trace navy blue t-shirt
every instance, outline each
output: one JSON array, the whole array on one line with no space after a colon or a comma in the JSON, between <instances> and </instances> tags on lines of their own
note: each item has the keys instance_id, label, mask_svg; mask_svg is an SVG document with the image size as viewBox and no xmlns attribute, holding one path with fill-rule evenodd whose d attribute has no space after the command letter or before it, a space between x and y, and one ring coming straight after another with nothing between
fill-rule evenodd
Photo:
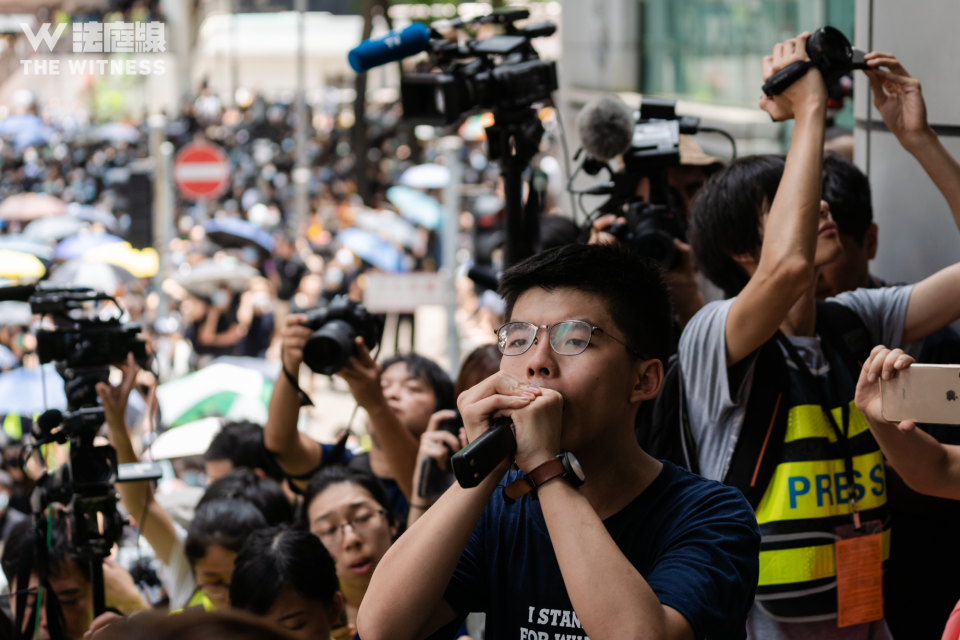
<instances>
[{"instance_id":1,"label":"navy blue t-shirt","mask_svg":"<svg viewBox=\"0 0 960 640\"><path fill-rule=\"evenodd\" d=\"M623 509L603 522L622 552L645 579L662 604L676 609L688 619L698 639L722 640L746 638L745 623L758 582L760 535L753 511L739 490L696 476L664 460L662 471L652 484ZM511 505L506 504L499 488L495 490L461 558L444 596L460 618L471 612L486 612L486 640L573 640L586 638L571 604L539 504L528 495ZM509 472L501 484L507 484L523 474L519 472Z\"/></svg>"}]
</instances>

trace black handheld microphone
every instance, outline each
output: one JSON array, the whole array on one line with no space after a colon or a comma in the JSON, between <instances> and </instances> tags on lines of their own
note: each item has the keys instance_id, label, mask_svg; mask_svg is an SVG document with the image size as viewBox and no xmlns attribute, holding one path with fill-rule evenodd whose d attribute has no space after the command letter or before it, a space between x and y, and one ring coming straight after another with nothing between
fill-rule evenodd
<instances>
[{"instance_id":1,"label":"black handheld microphone","mask_svg":"<svg viewBox=\"0 0 960 640\"><path fill-rule=\"evenodd\" d=\"M492 419L490 429L457 453L451 459L455 477L462 488L472 488L477 486L506 458L513 455L516 450L516 442L512 429L513 424L511 419L506 417Z\"/></svg>"},{"instance_id":2,"label":"black handheld microphone","mask_svg":"<svg viewBox=\"0 0 960 640\"><path fill-rule=\"evenodd\" d=\"M0 287L0 301L17 301L28 302L30 298L37 290L37 285L16 285L10 286Z\"/></svg>"}]
</instances>

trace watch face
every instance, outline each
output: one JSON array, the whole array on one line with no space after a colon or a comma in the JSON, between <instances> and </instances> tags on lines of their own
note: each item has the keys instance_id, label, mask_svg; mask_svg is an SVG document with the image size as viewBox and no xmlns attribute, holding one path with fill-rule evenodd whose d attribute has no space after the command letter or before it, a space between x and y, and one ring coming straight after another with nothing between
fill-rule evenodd
<instances>
[{"instance_id":1,"label":"watch face","mask_svg":"<svg viewBox=\"0 0 960 640\"><path fill-rule=\"evenodd\" d=\"M581 484L585 481L585 476L583 471L579 462L573 454L569 452L566 452L565 456L568 468L570 468Z\"/></svg>"}]
</instances>

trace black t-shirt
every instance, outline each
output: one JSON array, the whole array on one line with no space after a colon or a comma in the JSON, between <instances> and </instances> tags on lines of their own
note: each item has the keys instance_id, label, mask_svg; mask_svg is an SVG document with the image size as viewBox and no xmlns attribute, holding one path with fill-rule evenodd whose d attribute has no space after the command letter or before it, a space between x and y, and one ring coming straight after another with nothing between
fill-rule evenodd
<instances>
[{"instance_id":1,"label":"black t-shirt","mask_svg":"<svg viewBox=\"0 0 960 640\"><path fill-rule=\"evenodd\" d=\"M661 473L647 489L623 509L603 522L622 552L640 572L662 604L676 609L688 619L698 639L708 637L713 640L746 638L745 623L758 583L760 534L753 511L738 490L697 476L664 461ZM571 604L538 501L527 496L507 506L499 489L494 492L462 556L444 596L460 618L471 612L486 612L486 640L567 640L586 639L578 617ZM512 471L502 480L505 485L523 474Z\"/></svg>"}]
</instances>

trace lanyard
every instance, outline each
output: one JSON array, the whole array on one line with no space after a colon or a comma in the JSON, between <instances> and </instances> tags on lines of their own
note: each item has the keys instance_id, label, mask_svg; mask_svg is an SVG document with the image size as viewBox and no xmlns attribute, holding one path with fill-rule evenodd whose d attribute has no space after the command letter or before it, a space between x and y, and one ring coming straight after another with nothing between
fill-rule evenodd
<instances>
[{"instance_id":1,"label":"lanyard","mask_svg":"<svg viewBox=\"0 0 960 640\"><path fill-rule=\"evenodd\" d=\"M790 357L798 368L801 376L810 388L815 391L819 405L826 416L835 433L837 439L844 451L844 465L854 525L855 529L859 531L861 527L860 516L856 496L852 452L847 436L849 432L850 412L849 402L843 402L841 409L841 415L843 423L843 429L838 425L833 413L829 408L829 402L820 380L816 379L791 342L782 333L778 332L777 339L783 345ZM822 348L832 371L835 365L829 356L827 344L821 339ZM832 377L828 373L828 381Z\"/></svg>"}]
</instances>

